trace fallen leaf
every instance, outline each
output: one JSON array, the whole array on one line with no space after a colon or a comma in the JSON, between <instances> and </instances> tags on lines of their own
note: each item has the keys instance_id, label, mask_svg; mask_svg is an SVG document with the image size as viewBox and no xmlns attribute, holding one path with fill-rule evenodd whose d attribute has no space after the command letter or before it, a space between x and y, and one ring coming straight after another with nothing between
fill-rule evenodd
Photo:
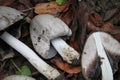
<instances>
[{"instance_id":1,"label":"fallen leaf","mask_svg":"<svg viewBox=\"0 0 120 80\"><path fill-rule=\"evenodd\" d=\"M13 0L0 0L0 5L2 6L6 6L10 5L15 1Z\"/></svg>"},{"instance_id":2,"label":"fallen leaf","mask_svg":"<svg viewBox=\"0 0 120 80\"><path fill-rule=\"evenodd\" d=\"M102 26L102 31L109 32L111 34L120 34L120 27L114 26L113 23L109 22L108 22Z\"/></svg>"},{"instance_id":3,"label":"fallen leaf","mask_svg":"<svg viewBox=\"0 0 120 80\"><path fill-rule=\"evenodd\" d=\"M116 14L108 21L114 22L113 23L114 25L119 26L120 26L120 13Z\"/></svg>"},{"instance_id":4,"label":"fallen leaf","mask_svg":"<svg viewBox=\"0 0 120 80\"><path fill-rule=\"evenodd\" d=\"M97 27L101 27L103 23L102 17L97 13L93 11L93 13L92 11L89 15L89 21L90 21Z\"/></svg>"},{"instance_id":5,"label":"fallen leaf","mask_svg":"<svg viewBox=\"0 0 120 80\"><path fill-rule=\"evenodd\" d=\"M97 27L90 22L88 20L87 27L87 31L88 33L96 31L99 31L100 29L101 28Z\"/></svg>"},{"instance_id":6,"label":"fallen leaf","mask_svg":"<svg viewBox=\"0 0 120 80\"><path fill-rule=\"evenodd\" d=\"M59 5L63 5L68 1L66 0L56 0L56 1Z\"/></svg>"},{"instance_id":7,"label":"fallen leaf","mask_svg":"<svg viewBox=\"0 0 120 80\"><path fill-rule=\"evenodd\" d=\"M22 75L31 76L32 73L31 72L30 68L27 66L25 65L21 67L21 71L16 71L17 76L18 75Z\"/></svg>"},{"instance_id":8,"label":"fallen leaf","mask_svg":"<svg viewBox=\"0 0 120 80\"><path fill-rule=\"evenodd\" d=\"M59 58L54 58L56 59L52 59L51 62L54 64L60 69L70 74L76 74L80 72L81 72L81 67L79 66L73 66L65 62L64 62Z\"/></svg>"},{"instance_id":9,"label":"fallen leaf","mask_svg":"<svg viewBox=\"0 0 120 80\"><path fill-rule=\"evenodd\" d=\"M78 44L77 41L75 41L72 37L70 41L70 46L72 47L79 52L80 52L80 49Z\"/></svg>"},{"instance_id":10,"label":"fallen leaf","mask_svg":"<svg viewBox=\"0 0 120 80\"><path fill-rule=\"evenodd\" d=\"M70 9L69 11L68 9L68 11L64 13L59 16L58 17L69 26L70 26L70 25L73 20L73 14Z\"/></svg>"},{"instance_id":11,"label":"fallen leaf","mask_svg":"<svg viewBox=\"0 0 120 80\"><path fill-rule=\"evenodd\" d=\"M116 35L113 34L112 36L117 40L120 42L120 34L116 34Z\"/></svg>"},{"instance_id":12,"label":"fallen leaf","mask_svg":"<svg viewBox=\"0 0 120 80\"><path fill-rule=\"evenodd\" d=\"M56 15L67 10L69 6L69 3L67 3L61 6L57 4L57 3L53 1L53 2L44 3L40 3L35 6L35 13L38 14L49 14Z\"/></svg>"},{"instance_id":13,"label":"fallen leaf","mask_svg":"<svg viewBox=\"0 0 120 80\"><path fill-rule=\"evenodd\" d=\"M102 31L108 32L109 31L114 28L114 25L110 22L108 22L102 26Z\"/></svg>"},{"instance_id":14,"label":"fallen leaf","mask_svg":"<svg viewBox=\"0 0 120 80\"><path fill-rule=\"evenodd\" d=\"M107 22L107 23L103 25L101 30L105 32L107 32L113 36L113 37L119 41L120 41L120 27L116 26L114 26L111 22Z\"/></svg>"},{"instance_id":15,"label":"fallen leaf","mask_svg":"<svg viewBox=\"0 0 120 80\"><path fill-rule=\"evenodd\" d=\"M106 21L112 18L118 11L118 9L116 7L115 9L111 9L105 12L105 15L103 20Z\"/></svg>"}]
</instances>

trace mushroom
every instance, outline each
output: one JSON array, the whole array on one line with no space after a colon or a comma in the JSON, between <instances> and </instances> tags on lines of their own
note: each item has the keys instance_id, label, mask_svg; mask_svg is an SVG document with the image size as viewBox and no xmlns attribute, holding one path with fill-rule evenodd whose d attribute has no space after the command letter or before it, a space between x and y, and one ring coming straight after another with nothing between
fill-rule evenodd
<instances>
[{"instance_id":1,"label":"mushroom","mask_svg":"<svg viewBox=\"0 0 120 80\"><path fill-rule=\"evenodd\" d=\"M94 80L92 79L97 80L98 80L100 76L101 77L102 75L102 80L113 80L113 75L115 71L114 70L113 64L115 64L112 58L115 58L115 56L120 57L120 43L111 36L108 34L104 32L96 32L92 34L88 37L88 38L85 44L84 49L82 55L82 60L81 58L82 66L82 70L83 76L84 76L86 80L91 80L89 79Z\"/></svg>"},{"instance_id":2,"label":"mushroom","mask_svg":"<svg viewBox=\"0 0 120 80\"><path fill-rule=\"evenodd\" d=\"M0 30L3 30L9 26L7 25L11 25L20 20L23 19L24 15L23 13L12 8L4 6L0 6Z\"/></svg>"},{"instance_id":3,"label":"mushroom","mask_svg":"<svg viewBox=\"0 0 120 80\"><path fill-rule=\"evenodd\" d=\"M50 41L53 46L61 56L63 59L64 60L68 62L68 63L72 63L74 60L78 60L80 56L78 52L76 51L71 47L61 38L60 37L68 35L66 36L70 36L72 33L70 29L68 27L63 21L58 18L48 14L40 14L42 15L38 15L33 18L31 22L30 28L30 32L33 45L35 49L43 58L48 59L54 57L56 53L54 54L55 53L50 53L49 51L51 46L50 45Z\"/></svg>"},{"instance_id":4,"label":"mushroom","mask_svg":"<svg viewBox=\"0 0 120 80\"><path fill-rule=\"evenodd\" d=\"M33 78L28 76L22 75L11 75L6 77L2 80L36 80Z\"/></svg>"},{"instance_id":5,"label":"mushroom","mask_svg":"<svg viewBox=\"0 0 120 80\"><path fill-rule=\"evenodd\" d=\"M34 66L37 70L49 79L56 79L60 74L57 70L49 65L44 61L31 49L22 42L14 37L10 34L7 32L3 31L0 36L0 38L8 44L22 55ZM8 11L8 9L5 9L9 7L4 7L4 11L7 15L8 14L10 15L8 16L5 15L3 14L5 13L0 14L1 15L3 15L5 16L1 19L0 17L0 30L0 31L5 29L7 28L14 23L14 22L7 24L9 23L5 21L8 21L12 18L9 18L10 16L21 15L21 13L14 9L10 8L9 8L11 11L13 10L14 12L12 12ZM11 19L16 22L16 17L15 17L13 18ZM4 22L4 26L1 22L2 21ZM15 14L15 10L17 13ZM1 13L1 9L0 12Z\"/></svg>"}]
</instances>

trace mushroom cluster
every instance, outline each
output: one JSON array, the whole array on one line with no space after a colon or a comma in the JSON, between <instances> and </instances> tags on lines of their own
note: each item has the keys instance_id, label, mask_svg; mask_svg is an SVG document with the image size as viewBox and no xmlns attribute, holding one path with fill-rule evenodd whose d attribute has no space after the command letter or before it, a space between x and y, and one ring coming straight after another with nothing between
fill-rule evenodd
<instances>
[{"instance_id":1,"label":"mushroom cluster","mask_svg":"<svg viewBox=\"0 0 120 80\"><path fill-rule=\"evenodd\" d=\"M30 24L30 32L33 45L35 49L43 58L48 59L53 57L56 55L57 51L65 61L72 64L72 61L77 60L79 60L80 54L66 43L61 37L69 36L73 33L71 31L65 23L61 20L51 15L46 14L44 15L39 15L33 18ZM40 58L35 52L22 42L21 41L17 39L6 31L4 30L6 29L16 22L24 18L23 13L21 13L21 12L9 7L0 6L0 10L4 12L1 12L0 13L0 17L3 17L1 18L0 19L0 31L2 31L1 35L0 36L1 39L17 51L27 59L36 69L46 77L49 79L55 79L57 80L59 77L60 75L60 80L64 80L64 77L61 77L61 75L58 70L52 67ZM51 45L52 43L52 47ZM55 52L53 52L54 50ZM3 10L4 8L4 11ZM56 48L56 51L55 50Z\"/></svg>"},{"instance_id":2,"label":"mushroom cluster","mask_svg":"<svg viewBox=\"0 0 120 80\"><path fill-rule=\"evenodd\" d=\"M114 59L119 59L115 57L120 57L120 43L111 36L108 34L104 32L96 32L92 34L88 37L88 38L84 47L83 53L82 54L82 58L81 60L83 76L84 76L86 80L99 80L97 79L102 78L102 80L113 80L113 75L117 68L116 68L115 64L119 63L115 61L119 61Z\"/></svg>"},{"instance_id":3,"label":"mushroom cluster","mask_svg":"<svg viewBox=\"0 0 120 80\"><path fill-rule=\"evenodd\" d=\"M42 15L38 15L33 18L30 23L30 34L33 45L36 51L42 58L47 59L53 58L57 53L58 52L61 57L67 62L71 64L76 60L79 60L80 56L80 54L73 48L68 45L63 38L64 37L71 36L72 33L68 26L61 20L58 18L48 14L40 14ZM102 79L103 80L113 80L113 75L118 68L116 66L119 60L120 59L116 57L120 57L120 43L111 36L108 34L104 32L93 32L88 38L85 44L82 54L81 59L82 73L86 80L98 80L98 78ZM50 80L58 80L59 76L60 76L60 80L64 80L65 78L61 76L60 72L56 69L52 67L40 58L35 52L22 42L14 37L6 31L5 30L13 24L18 21L24 18L24 14L22 13L21 12L9 7L0 6L0 38L8 44L26 58L37 70Z\"/></svg>"},{"instance_id":4,"label":"mushroom cluster","mask_svg":"<svg viewBox=\"0 0 120 80\"><path fill-rule=\"evenodd\" d=\"M0 9L0 15L4 17L2 18L0 18L0 22L2 21L5 23L0 23L0 27L1 27L3 28L0 28L0 32L2 30L4 30L0 36L0 38L8 44L22 55L34 66L37 70L49 79L54 79L58 77L59 75L60 77L60 74L57 69L54 68L49 65L38 56L35 52L22 42L14 37L10 34L3 29L5 29L9 27L10 27L10 25L14 24L14 23L23 18L21 14L22 13L14 9L9 7L5 7L1 6ZM12 22L8 24L9 20L11 20L11 18L13 22ZM4 7L4 12L1 12L1 11ZM17 17L18 14L20 17ZM10 10L10 11L8 10L9 8ZM10 16L7 16L8 15Z\"/></svg>"}]
</instances>

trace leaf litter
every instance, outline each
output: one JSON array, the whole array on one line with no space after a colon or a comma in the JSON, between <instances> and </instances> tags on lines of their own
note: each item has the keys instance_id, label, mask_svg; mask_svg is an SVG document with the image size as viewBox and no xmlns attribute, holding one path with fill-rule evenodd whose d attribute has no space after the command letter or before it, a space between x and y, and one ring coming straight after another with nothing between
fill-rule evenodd
<instances>
[{"instance_id":1,"label":"leaf litter","mask_svg":"<svg viewBox=\"0 0 120 80\"><path fill-rule=\"evenodd\" d=\"M72 32L73 32L71 37L68 40L67 38L67 43L69 44L81 54L84 47L84 45L88 36L92 33L97 31L101 31L106 32L110 34L117 40L120 42L120 11L119 13L120 5L119 7L120 2L119 0L113 1L115 0L103 0L105 1L99 0L84 0L80 1L76 0L67 0L67 3L64 5L57 5L57 3L55 2L50 2L47 0L4 0L0 0L0 6L7 6L12 7L27 14L26 16L30 17L32 19L35 15L42 14L51 14L61 19L71 28ZM37 74L31 76L37 79L35 80L39 80L41 76L44 80L46 79L46 78L36 71L28 61L22 56L18 54L15 53L17 53L16 51L12 51L12 53L16 54L15 56L4 58L2 55L2 61L0 61L0 77L1 79L9 75L15 74L16 70L15 66L14 66L9 62L9 58L11 58L15 60L15 64L20 67L21 66L22 66L25 64L30 66L30 69L32 73L36 73ZM82 77L81 71L81 62L77 67L69 64L63 61L61 57L57 58L55 58L48 60L44 60L49 64L50 64L58 69L60 72L65 74L67 79L68 80L84 80L84 78L83 77L80 78L81 75ZM33 47L30 39L29 28L29 24L27 23L23 24L25 22L20 22L24 25L21 28L21 36L18 38L25 43L30 47L33 49ZM119 68L117 72L115 74L115 80L119 80L120 78L120 72ZM0 43L3 46L7 46L4 44ZM6 50L3 51L6 52ZM1 64L5 63L4 64L4 65Z\"/></svg>"}]
</instances>

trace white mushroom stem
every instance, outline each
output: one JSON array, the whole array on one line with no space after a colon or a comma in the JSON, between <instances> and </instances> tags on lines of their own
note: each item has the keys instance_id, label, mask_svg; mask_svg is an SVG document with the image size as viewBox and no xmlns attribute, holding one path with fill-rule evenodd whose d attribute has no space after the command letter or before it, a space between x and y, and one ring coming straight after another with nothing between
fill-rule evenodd
<instances>
[{"instance_id":1,"label":"white mushroom stem","mask_svg":"<svg viewBox=\"0 0 120 80\"><path fill-rule=\"evenodd\" d=\"M53 39L51 42L54 47L62 57L63 59L69 63L72 63L73 60L79 59L80 55L79 53L67 44L64 40L60 38L56 38L57 39Z\"/></svg>"},{"instance_id":2,"label":"white mushroom stem","mask_svg":"<svg viewBox=\"0 0 120 80\"><path fill-rule=\"evenodd\" d=\"M111 66L106 54L106 53L102 44L101 38L100 37L100 33L98 32L93 34L94 36L95 41L98 53L98 55L99 55L101 59L100 59L102 63L101 65L102 73L102 80L113 80L113 74Z\"/></svg>"},{"instance_id":3,"label":"white mushroom stem","mask_svg":"<svg viewBox=\"0 0 120 80\"><path fill-rule=\"evenodd\" d=\"M23 43L17 39L13 37L13 36L6 32L4 32L0 37L2 40L3 40L12 47L25 57L37 70L49 79L54 79L60 75L60 73L55 69L46 63L36 55L36 53Z\"/></svg>"}]
</instances>

